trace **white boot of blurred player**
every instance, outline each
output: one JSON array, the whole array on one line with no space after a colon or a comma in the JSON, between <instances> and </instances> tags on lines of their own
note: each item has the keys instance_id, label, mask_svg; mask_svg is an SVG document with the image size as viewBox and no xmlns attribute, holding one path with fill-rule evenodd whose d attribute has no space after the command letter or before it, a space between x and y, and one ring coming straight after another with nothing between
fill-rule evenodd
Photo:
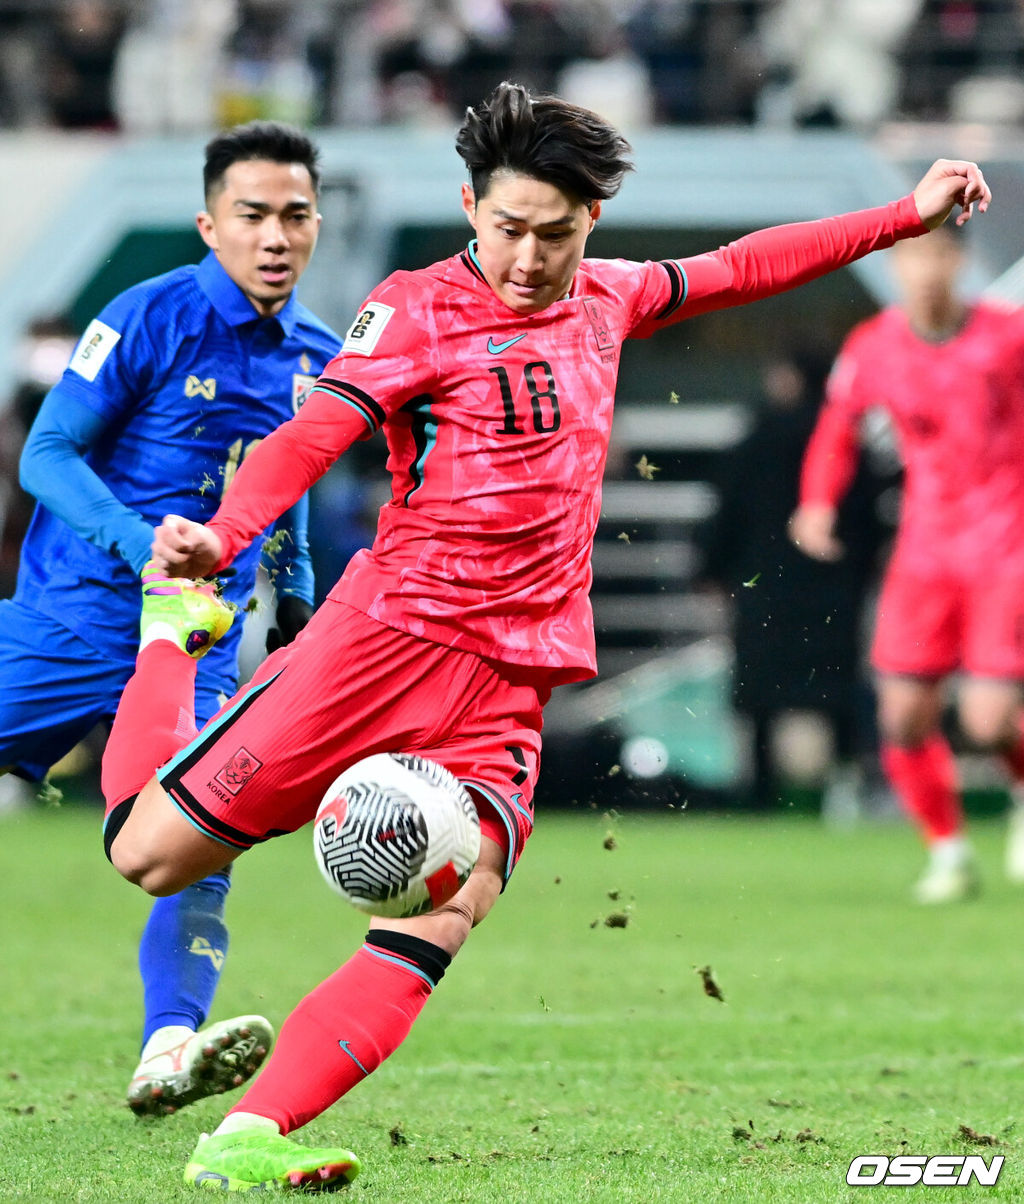
<instances>
[{"instance_id":1,"label":"white boot of blurred player","mask_svg":"<svg viewBox=\"0 0 1024 1204\"><path fill-rule=\"evenodd\" d=\"M922 904L935 904L962 901L978 893L979 883L972 850L965 837L960 834L933 841L929 847L929 862L924 874L915 885L913 893L916 901Z\"/></svg>"},{"instance_id":2,"label":"white boot of blurred player","mask_svg":"<svg viewBox=\"0 0 1024 1204\"><path fill-rule=\"evenodd\" d=\"M1011 804L1008 819L1007 841L1005 851L1005 870L1008 880L1017 884L1024 884L1024 785L1016 784L1010 790Z\"/></svg>"}]
</instances>

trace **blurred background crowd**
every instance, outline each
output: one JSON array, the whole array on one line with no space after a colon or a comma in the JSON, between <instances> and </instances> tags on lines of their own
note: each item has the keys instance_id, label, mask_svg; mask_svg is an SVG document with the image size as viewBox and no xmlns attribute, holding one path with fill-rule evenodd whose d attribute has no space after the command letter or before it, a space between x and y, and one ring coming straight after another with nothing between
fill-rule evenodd
<instances>
[{"instance_id":1,"label":"blurred background crowd","mask_svg":"<svg viewBox=\"0 0 1024 1204\"><path fill-rule=\"evenodd\" d=\"M0 7L0 126L182 133L261 116L320 126L448 122L487 91L494 79L508 77L591 104L632 131L649 124L735 123L868 129L886 119L1016 121L1024 115L1024 6L1017 0L302 0L5 0Z\"/></svg>"}]
</instances>

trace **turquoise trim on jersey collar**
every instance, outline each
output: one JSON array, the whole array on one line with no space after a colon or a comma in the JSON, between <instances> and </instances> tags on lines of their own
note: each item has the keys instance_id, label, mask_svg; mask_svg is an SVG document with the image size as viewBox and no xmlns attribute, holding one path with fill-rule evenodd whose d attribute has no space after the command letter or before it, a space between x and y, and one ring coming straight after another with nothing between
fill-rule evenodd
<instances>
[{"instance_id":1,"label":"turquoise trim on jersey collar","mask_svg":"<svg viewBox=\"0 0 1024 1204\"><path fill-rule=\"evenodd\" d=\"M294 291L278 314L272 319L260 319L252 304L225 270L214 252L210 251L198 265L197 278L199 285L220 316L231 326L238 326L257 321L276 321L286 336L291 336L297 320L296 309L297 302Z\"/></svg>"}]
</instances>

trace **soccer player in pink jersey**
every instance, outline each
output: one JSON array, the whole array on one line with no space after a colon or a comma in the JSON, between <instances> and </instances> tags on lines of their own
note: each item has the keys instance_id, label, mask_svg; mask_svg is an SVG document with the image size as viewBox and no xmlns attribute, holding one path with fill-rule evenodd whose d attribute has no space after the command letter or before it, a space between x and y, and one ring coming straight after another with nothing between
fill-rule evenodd
<instances>
[{"instance_id":1,"label":"soccer player in pink jersey","mask_svg":"<svg viewBox=\"0 0 1024 1204\"><path fill-rule=\"evenodd\" d=\"M757 232L709 254L661 262L583 259L587 237L630 166L628 144L601 117L563 101L505 83L468 114L455 143L470 172L461 203L476 236L466 251L420 271L398 271L374 290L298 415L246 457L216 517L206 527L169 515L154 539L156 565L179 577L200 577L224 569L241 546L321 475L354 440L385 428L393 487L372 549L358 553L298 641L269 657L250 684L188 743L180 710L196 667L167 622L143 624L142 648L105 756L106 848L117 870L152 894L173 891L256 843L309 822L329 782L354 761L380 751L415 753L441 763L468 787L479 809L483 838L479 862L458 895L433 913L408 919L373 918L365 943L293 1010L261 1075L212 1136L201 1138L185 1171L186 1181L240 1189L340 1182L354 1175L359 1161L346 1150L306 1150L286 1137L346 1094L398 1047L454 955L497 900L531 831L543 708L553 686L596 672L590 564L621 344L688 317L777 293L942 223L956 207L960 223L991 200L982 172L971 162L939 160L907 197L876 209ZM195 584L178 586L196 606Z\"/></svg>"},{"instance_id":2,"label":"soccer player in pink jersey","mask_svg":"<svg viewBox=\"0 0 1024 1204\"><path fill-rule=\"evenodd\" d=\"M940 724L949 674L961 673L957 707L963 732L980 748L1002 754L1014 783L1024 783L1021 688L1024 666L1024 310L964 299L956 286L964 259L959 236L949 227L932 237L900 243L891 253L902 301L857 326L844 343L828 384L824 406L804 460L799 505L789 524L793 538L807 554L828 561L843 554L835 535L836 511L856 464L859 423L868 408L882 407L891 418L906 471L898 532L878 606L872 661L878 675L878 707L883 766L902 805L920 826L930 851L927 868L914 890L921 903L963 899L977 888L975 868L966 836L953 755ZM1024 881L1024 812L1014 808L1007 862L1010 876Z\"/></svg>"}]
</instances>

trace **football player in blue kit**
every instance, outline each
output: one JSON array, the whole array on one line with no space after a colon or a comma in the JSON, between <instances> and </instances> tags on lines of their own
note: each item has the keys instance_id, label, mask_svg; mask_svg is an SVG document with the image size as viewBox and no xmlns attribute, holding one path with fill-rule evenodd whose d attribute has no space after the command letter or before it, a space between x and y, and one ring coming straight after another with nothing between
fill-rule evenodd
<instances>
[{"instance_id":1,"label":"football player in blue kit","mask_svg":"<svg viewBox=\"0 0 1024 1204\"><path fill-rule=\"evenodd\" d=\"M140 586L155 528L169 511L203 521L213 516L239 463L260 440L297 411L305 393L340 346L339 336L296 300L294 289L313 253L320 223L318 149L301 131L277 123L255 122L220 133L205 147L204 208L196 222L210 253L200 262L142 282L119 295L88 325L61 379L47 395L22 452L21 483L39 501L22 547L15 598L0 601L0 768L35 782L97 724L110 722L134 665L139 640ZM228 942L223 910L230 879L226 868L176 895L155 900L138 951L144 998L143 1050L126 1102L139 1114L164 1115L200 1097L239 1085L257 1069L274 1036L263 1017L242 1016L203 1028L219 981ZM306 539L306 498L279 521L273 540L257 539L239 556L223 586L225 599L244 610L253 592L262 557L276 588L276 632L287 642L312 614L313 580ZM200 727L236 689L241 622L237 622L197 666L196 717Z\"/></svg>"}]
</instances>

